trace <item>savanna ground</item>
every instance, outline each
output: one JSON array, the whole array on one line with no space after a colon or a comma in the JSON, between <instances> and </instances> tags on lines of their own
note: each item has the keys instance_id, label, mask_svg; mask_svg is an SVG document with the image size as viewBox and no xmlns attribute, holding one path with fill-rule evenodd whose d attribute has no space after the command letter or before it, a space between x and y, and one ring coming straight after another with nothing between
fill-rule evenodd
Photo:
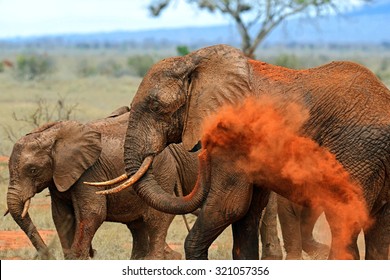
<instances>
[{"instance_id":1,"label":"savanna ground","mask_svg":"<svg viewBox=\"0 0 390 280\"><path fill-rule=\"evenodd\" d=\"M118 107L130 104L145 71L151 63L165 57L177 55L175 48L162 50L138 51L123 49L54 49L56 50L36 49L32 50L20 49L16 50L0 49L0 62L5 61L11 62L12 67L6 63L0 66L0 207L2 214L6 209L6 195L8 183L7 161L15 141L38 125L58 119L73 119L83 122L105 117ZM303 68L316 66L334 60L351 60L365 65L375 73L389 86L390 82L390 50L382 47L364 48L318 49L310 47L290 49L272 48L260 50L257 55L260 60L294 68ZM125 225L114 223L104 223L95 236L92 244L97 251L96 259L129 259L132 244L130 234ZM36 252L25 235L18 227L10 215L0 217L0 259L36 259ZM46 190L33 198L29 213L55 257L59 260L63 258L58 238L55 233L50 210L50 199ZM169 229L167 241L172 247L184 255L183 244L187 232L182 217L177 216ZM210 259L231 259L231 232L229 227L212 245L209 255ZM319 241L330 244L329 230L325 220L322 216L316 224L314 235ZM195 221L194 216L187 215L191 225ZM362 236L359 237L359 246L363 244Z\"/></svg>"}]
</instances>

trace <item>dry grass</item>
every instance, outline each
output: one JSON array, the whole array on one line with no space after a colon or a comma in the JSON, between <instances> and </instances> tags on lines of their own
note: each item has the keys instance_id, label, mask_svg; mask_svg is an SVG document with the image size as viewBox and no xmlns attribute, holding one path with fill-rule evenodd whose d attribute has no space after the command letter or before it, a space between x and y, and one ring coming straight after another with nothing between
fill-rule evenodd
<instances>
[{"instance_id":1,"label":"dry grass","mask_svg":"<svg viewBox=\"0 0 390 280\"><path fill-rule=\"evenodd\" d=\"M129 105L141 79L137 77L127 75L121 77L101 76L80 77L75 71L81 59L89 59L96 63L107 60L107 55L101 53L93 55L89 54L69 53L61 53L47 54L53 57L56 67L54 73L41 79L28 81L15 79L14 69L6 69L0 76L0 136L0 155L10 156L14 141L30 131L33 127L27 123L14 120L14 114L19 118L29 118L37 107L37 100L44 99L51 106L60 99L64 99L70 105L77 105L70 118L85 122L95 119L105 117L118 107ZM126 227L119 224L105 223L99 231L94 241L99 252L98 258L107 259L128 259L131 251L123 245L126 243L131 244L131 237ZM54 230L54 225L51 216L50 205L50 198L46 197L48 190L33 197L30 215L39 230ZM27 248L16 250L1 250L2 231L6 230L11 231L20 230L9 214L5 217L0 216L0 259L16 258L31 259L35 258L35 250L31 245ZM6 163L0 163L0 211L4 212L6 208L6 197L8 174ZM49 242L55 257L62 258L58 237L54 236ZM15 61L18 54L11 52L1 54L0 61L4 58ZM126 55L122 54L122 59L126 62ZM120 60L121 57L115 54L116 59ZM113 242L106 242L111 238ZM47 208L41 207L43 203Z\"/></svg>"},{"instance_id":2,"label":"dry grass","mask_svg":"<svg viewBox=\"0 0 390 280\"><path fill-rule=\"evenodd\" d=\"M82 77L76 73L81 61L89 61L94 64L104 63L106 61L114 61L124 67L129 54L116 51L80 51L46 52L53 59L56 67L52 75L48 75L42 79L26 81L16 79L12 69L6 69L0 76L0 155L9 156L14 141L32 129L31 125L15 120L12 114L16 114L20 118L29 117L36 108L37 99L44 99L51 103L55 103L60 98L64 98L68 104L78 104L71 118L84 122L106 116L112 111L121 106L129 104L141 80L142 79L128 75L116 77L101 75ZM104 223L97 233L93 241L93 246L98 252L96 259L126 259L130 258L131 240L131 235L125 226L117 223ZM39 230L54 230L54 226L49 209L50 198L45 195L49 192L45 191L33 198L30 214ZM12 259L16 258L29 259L34 259L36 254L33 246L15 250L1 250L2 242L5 238L1 231L21 231L9 215L0 218L0 259ZM210 249L210 259L231 259L231 231L229 227L214 243ZM181 217L177 216L170 227L167 240L173 248L184 255L183 244L187 232ZM0 211L5 211L8 174L6 163L0 163ZM329 244L329 230L323 218L317 224L315 230L315 236L321 241ZM62 254L57 235L48 236L48 243L55 257L61 260ZM14 60L18 54L12 51L0 53L0 61L3 59ZM188 216L190 220L194 221L194 217ZM166 53L166 55L176 55L173 53ZM375 70L380 66L373 66Z\"/></svg>"}]
</instances>

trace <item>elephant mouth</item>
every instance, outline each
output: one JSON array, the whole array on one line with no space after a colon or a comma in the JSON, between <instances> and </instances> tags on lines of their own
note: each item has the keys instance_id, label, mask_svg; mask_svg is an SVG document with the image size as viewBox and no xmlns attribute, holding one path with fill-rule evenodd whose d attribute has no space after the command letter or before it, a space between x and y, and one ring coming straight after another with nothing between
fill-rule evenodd
<instances>
[{"instance_id":1,"label":"elephant mouth","mask_svg":"<svg viewBox=\"0 0 390 280\"><path fill-rule=\"evenodd\" d=\"M20 216L23 220L24 219L28 213L31 204L31 200L35 195L36 194L41 192L48 187L44 185L41 185L37 187L31 192L26 196L21 196L17 189L11 186L9 188L9 193L12 193L13 196L17 198L17 200L16 204L21 205L23 205L23 209ZM6 216L10 211L8 207L3 215ZM12 214L16 213L12 210Z\"/></svg>"},{"instance_id":2,"label":"elephant mouth","mask_svg":"<svg viewBox=\"0 0 390 280\"><path fill-rule=\"evenodd\" d=\"M28 213L28 211L30 207L31 204L31 200L33 196L29 197L23 202L24 201L20 201L20 204L23 204L23 209L21 213L21 218L24 219ZM7 216L10 212L8 206L3 215L3 216ZM14 212L15 211L11 212L14 213Z\"/></svg>"}]
</instances>

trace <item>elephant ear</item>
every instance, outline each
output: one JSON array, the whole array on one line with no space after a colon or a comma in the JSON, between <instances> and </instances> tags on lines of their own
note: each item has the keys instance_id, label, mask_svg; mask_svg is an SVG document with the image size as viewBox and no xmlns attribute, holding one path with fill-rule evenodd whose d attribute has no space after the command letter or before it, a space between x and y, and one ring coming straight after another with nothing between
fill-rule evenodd
<instances>
[{"instance_id":1,"label":"elephant ear","mask_svg":"<svg viewBox=\"0 0 390 280\"><path fill-rule=\"evenodd\" d=\"M89 127L76 122L67 122L64 126L59 129L54 145L53 150L54 171L53 176L54 182L59 191L63 192L69 189L80 177L84 172L96 162L100 155L102 149L101 140L101 134Z\"/></svg>"},{"instance_id":2,"label":"elephant ear","mask_svg":"<svg viewBox=\"0 0 390 280\"><path fill-rule=\"evenodd\" d=\"M205 119L213 113L217 112L219 108L225 104L231 104L243 101L246 96L250 95L251 89L251 67L249 66L248 59L241 50L225 45L217 45L198 50L188 55L183 59L191 59L193 66L189 75L190 83L188 91L188 95L186 117L182 136L182 140L185 148L189 151L196 145L201 138L202 134L202 125Z\"/></svg>"},{"instance_id":3,"label":"elephant ear","mask_svg":"<svg viewBox=\"0 0 390 280\"><path fill-rule=\"evenodd\" d=\"M124 114L128 112L130 112L130 108L127 106L123 106L119 108L112 112L108 117L109 118L113 118Z\"/></svg>"}]
</instances>

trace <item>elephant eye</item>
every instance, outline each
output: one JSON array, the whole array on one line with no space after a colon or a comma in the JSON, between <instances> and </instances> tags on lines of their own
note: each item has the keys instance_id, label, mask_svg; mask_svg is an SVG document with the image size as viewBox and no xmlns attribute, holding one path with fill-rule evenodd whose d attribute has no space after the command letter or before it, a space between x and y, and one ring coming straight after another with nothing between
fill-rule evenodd
<instances>
[{"instance_id":1,"label":"elephant eye","mask_svg":"<svg viewBox=\"0 0 390 280\"><path fill-rule=\"evenodd\" d=\"M161 106L159 102L157 100L153 99L153 101L152 99L149 105L150 109L154 112L158 112L161 108Z\"/></svg>"},{"instance_id":2,"label":"elephant eye","mask_svg":"<svg viewBox=\"0 0 390 280\"><path fill-rule=\"evenodd\" d=\"M28 166L26 170L27 174L31 176L37 176L39 174L39 170L37 166Z\"/></svg>"}]
</instances>

